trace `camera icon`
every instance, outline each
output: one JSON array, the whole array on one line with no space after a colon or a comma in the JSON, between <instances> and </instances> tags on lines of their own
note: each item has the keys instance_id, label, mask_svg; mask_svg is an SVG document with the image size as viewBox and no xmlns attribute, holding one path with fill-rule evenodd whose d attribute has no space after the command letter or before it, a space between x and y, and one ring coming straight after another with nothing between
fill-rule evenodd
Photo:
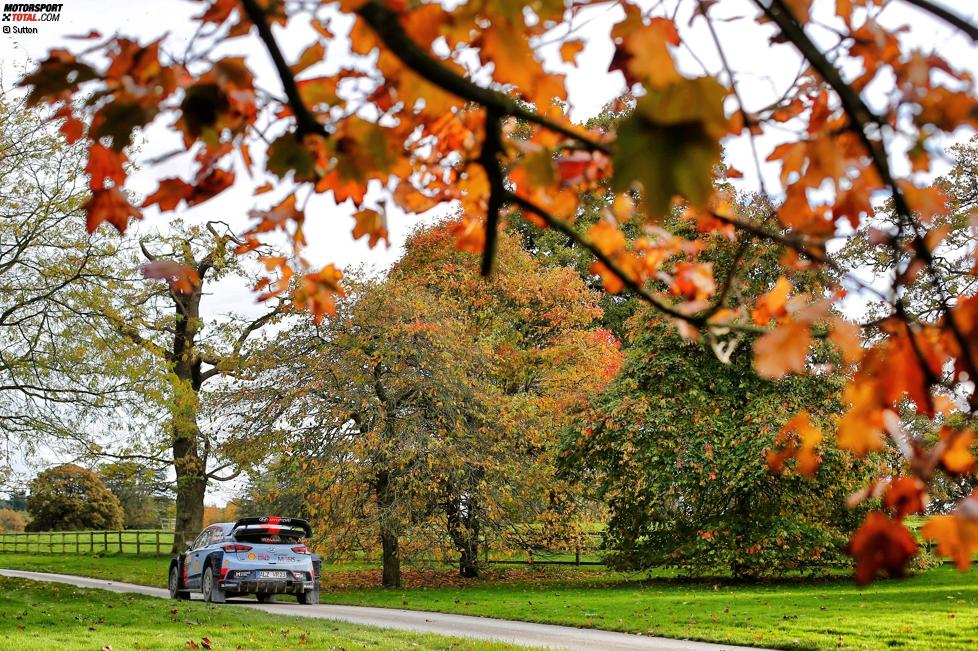
<instances>
[{"instance_id":1,"label":"camera icon","mask_svg":"<svg viewBox=\"0 0 978 651\"><path fill-rule=\"evenodd\" d=\"M2 30L4 34L10 34L11 32L11 27L9 26L3 26Z\"/></svg>"}]
</instances>

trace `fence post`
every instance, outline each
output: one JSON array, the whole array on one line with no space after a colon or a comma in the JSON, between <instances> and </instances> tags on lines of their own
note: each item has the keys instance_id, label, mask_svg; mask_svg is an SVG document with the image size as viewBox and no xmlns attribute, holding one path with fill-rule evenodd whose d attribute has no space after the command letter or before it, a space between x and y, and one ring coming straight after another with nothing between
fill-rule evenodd
<instances>
[{"instance_id":1,"label":"fence post","mask_svg":"<svg viewBox=\"0 0 978 651\"><path fill-rule=\"evenodd\" d=\"M80 532L75 532L75 551L76 555L80 555Z\"/></svg>"},{"instance_id":2,"label":"fence post","mask_svg":"<svg viewBox=\"0 0 978 651\"><path fill-rule=\"evenodd\" d=\"M105 553L108 553L108 531L104 529L103 534L103 547L102 551Z\"/></svg>"},{"instance_id":3,"label":"fence post","mask_svg":"<svg viewBox=\"0 0 978 651\"><path fill-rule=\"evenodd\" d=\"M160 532L158 529L155 533L156 543L156 554L157 556L161 555L161 545Z\"/></svg>"},{"instance_id":4,"label":"fence post","mask_svg":"<svg viewBox=\"0 0 978 651\"><path fill-rule=\"evenodd\" d=\"M575 565L579 566L580 564L580 544L578 543L575 548Z\"/></svg>"},{"instance_id":5,"label":"fence post","mask_svg":"<svg viewBox=\"0 0 978 651\"><path fill-rule=\"evenodd\" d=\"M91 531L89 536L90 540L90 548L89 552L90 554L94 554L94 531Z\"/></svg>"},{"instance_id":6,"label":"fence post","mask_svg":"<svg viewBox=\"0 0 978 651\"><path fill-rule=\"evenodd\" d=\"M140 555L141 551L141 531L136 530L136 556Z\"/></svg>"},{"instance_id":7,"label":"fence post","mask_svg":"<svg viewBox=\"0 0 978 651\"><path fill-rule=\"evenodd\" d=\"M117 530L119 549L119 553L122 554L123 552L123 541L122 532Z\"/></svg>"}]
</instances>

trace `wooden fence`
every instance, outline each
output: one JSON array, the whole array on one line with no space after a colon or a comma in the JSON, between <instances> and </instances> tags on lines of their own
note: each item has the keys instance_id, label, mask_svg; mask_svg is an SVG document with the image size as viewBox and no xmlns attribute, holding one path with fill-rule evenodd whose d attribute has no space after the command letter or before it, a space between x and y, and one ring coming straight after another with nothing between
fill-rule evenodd
<instances>
[{"instance_id":1,"label":"wooden fence","mask_svg":"<svg viewBox=\"0 0 978 651\"><path fill-rule=\"evenodd\" d=\"M104 530L99 531L29 532L0 532L0 553L57 554L89 554L104 553L161 556L170 555L174 534L172 530ZM187 540L193 540L195 533L187 533Z\"/></svg>"}]
</instances>

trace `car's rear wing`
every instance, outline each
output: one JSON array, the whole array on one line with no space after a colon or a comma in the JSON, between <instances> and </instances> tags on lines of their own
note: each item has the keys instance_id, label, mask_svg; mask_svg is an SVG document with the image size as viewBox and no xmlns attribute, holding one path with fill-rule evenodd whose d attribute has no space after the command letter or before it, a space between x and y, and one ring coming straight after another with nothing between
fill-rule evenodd
<instances>
[{"instance_id":1,"label":"car's rear wing","mask_svg":"<svg viewBox=\"0 0 978 651\"><path fill-rule=\"evenodd\" d=\"M231 535L237 532L278 534L293 531L297 532L301 531L304 538L312 537L312 530L310 524L305 520L294 518L262 516L258 517L249 517L238 519L231 528Z\"/></svg>"}]
</instances>

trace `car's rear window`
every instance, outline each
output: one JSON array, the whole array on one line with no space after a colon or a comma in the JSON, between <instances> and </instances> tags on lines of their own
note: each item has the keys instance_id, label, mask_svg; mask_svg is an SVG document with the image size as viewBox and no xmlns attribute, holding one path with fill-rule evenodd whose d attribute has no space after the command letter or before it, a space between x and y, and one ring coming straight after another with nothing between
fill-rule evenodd
<instances>
[{"instance_id":1,"label":"car's rear window","mask_svg":"<svg viewBox=\"0 0 978 651\"><path fill-rule=\"evenodd\" d=\"M290 544L297 543L301 540L298 536L285 534L274 534L255 532L237 532L234 537L238 542L266 544Z\"/></svg>"}]
</instances>

